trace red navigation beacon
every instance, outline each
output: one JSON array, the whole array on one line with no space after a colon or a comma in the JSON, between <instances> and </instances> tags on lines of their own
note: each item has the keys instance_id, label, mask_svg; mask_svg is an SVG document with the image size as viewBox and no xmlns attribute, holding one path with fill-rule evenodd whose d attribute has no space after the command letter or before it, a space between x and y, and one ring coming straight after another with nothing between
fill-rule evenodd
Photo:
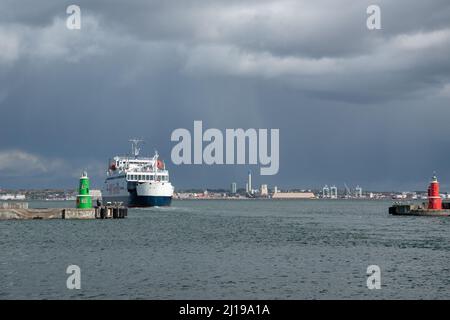
<instances>
[{"instance_id":1,"label":"red navigation beacon","mask_svg":"<svg viewBox=\"0 0 450 320\"><path fill-rule=\"evenodd\" d=\"M442 210L442 200L440 196L439 189L439 183L435 174L434 174L428 188L428 198L429 202L428 205L428 209L433 210Z\"/></svg>"}]
</instances>

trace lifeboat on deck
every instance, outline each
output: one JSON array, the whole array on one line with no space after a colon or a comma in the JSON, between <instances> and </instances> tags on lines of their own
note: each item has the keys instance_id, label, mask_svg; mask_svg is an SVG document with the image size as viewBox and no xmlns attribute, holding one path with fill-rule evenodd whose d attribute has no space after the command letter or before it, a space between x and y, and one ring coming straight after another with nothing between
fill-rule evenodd
<instances>
[{"instance_id":1,"label":"lifeboat on deck","mask_svg":"<svg viewBox=\"0 0 450 320\"><path fill-rule=\"evenodd\" d=\"M158 159L156 165L159 170L163 170L165 169L165 165L163 161Z\"/></svg>"}]
</instances>

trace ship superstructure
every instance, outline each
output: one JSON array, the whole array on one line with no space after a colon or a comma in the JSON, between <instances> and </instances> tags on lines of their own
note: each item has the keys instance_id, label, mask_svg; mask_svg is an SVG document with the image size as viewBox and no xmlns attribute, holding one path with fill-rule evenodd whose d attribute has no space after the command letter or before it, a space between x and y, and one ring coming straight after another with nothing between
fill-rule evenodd
<instances>
[{"instance_id":1,"label":"ship superstructure","mask_svg":"<svg viewBox=\"0 0 450 320\"><path fill-rule=\"evenodd\" d=\"M155 151L154 157L139 157L140 151L139 145L143 140L132 139L132 156L116 156L110 160L102 195L104 202L122 202L125 206L134 207L169 206L171 204L174 188L169 179L169 173L166 169L163 161L159 159L159 154Z\"/></svg>"}]
</instances>

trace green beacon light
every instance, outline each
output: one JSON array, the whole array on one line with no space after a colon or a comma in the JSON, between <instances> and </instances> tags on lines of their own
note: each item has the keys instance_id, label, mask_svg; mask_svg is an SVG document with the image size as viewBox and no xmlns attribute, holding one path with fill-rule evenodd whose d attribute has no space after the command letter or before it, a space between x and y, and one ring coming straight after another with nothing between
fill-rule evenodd
<instances>
[{"instance_id":1,"label":"green beacon light","mask_svg":"<svg viewBox=\"0 0 450 320\"><path fill-rule=\"evenodd\" d=\"M80 177L79 192L77 198L77 208L82 209L91 209L92 207L92 198L89 191L90 187L90 182L86 172L83 172L82 176Z\"/></svg>"}]
</instances>

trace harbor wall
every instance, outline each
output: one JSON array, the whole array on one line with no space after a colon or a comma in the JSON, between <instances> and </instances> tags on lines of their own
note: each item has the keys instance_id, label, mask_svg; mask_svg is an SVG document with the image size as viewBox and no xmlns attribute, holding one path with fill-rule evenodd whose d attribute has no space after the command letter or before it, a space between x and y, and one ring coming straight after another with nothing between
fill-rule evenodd
<instances>
[{"instance_id":1,"label":"harbor wall","mask_svg":"<svg viewBox=\"0 0 450 320\"><path fill-rule=\"evenodd\" d=\"M62 219L63 209L24 209L20 208L16 209L12 208L10 209L4 208L0 208L0 220L21 219Z\"/></svg>"},{"instance_id":2,"label":"harbor wall","mask_svg":"<svg viewBox=\"0 0 450 320\"><path fill-rule=\"evenodd\" d=\"M106 206L90 209L66 208L55 208L33 209L28 208L28 203L10 202L5 202L0 204L0 220L21 220L44 219L80 219L84 220L91 219L121 219L127 217L127 208L119 206Z\"/></svg>"},{"instance_id":3,"label":"harbor wall","mask_svg":"<svg viewBox=\"0 0 450 320\"><path fill-rule=\"evenodd\" d=\"M26 202L10 202L0 201L0 209L28 209L28 203Z\"/></svg>"},{"instance_id":4,"label":"harbor wall","mask_svg":"<svg viewBox=\"0 0 450 320\"><path fill-rule=\"evenodd\" d=\"M94 209L63 209L62 214L62 218L65 219L95 219L96 217L96 210Z\"/></svg>"},{"instance_id":5,"label":"harbor wall","mask_svg":"<svg viewBox=\"0 0 450 320\"><path fill-rule=\"evenodd\" d=\"M421 205L403 204L395 204L389 208L389 214L393 215L406 216L450 216L450 210L446 209L442 209L438 210L434 209L428 209L425 204Z\"/></svg>"}]
</instances>

